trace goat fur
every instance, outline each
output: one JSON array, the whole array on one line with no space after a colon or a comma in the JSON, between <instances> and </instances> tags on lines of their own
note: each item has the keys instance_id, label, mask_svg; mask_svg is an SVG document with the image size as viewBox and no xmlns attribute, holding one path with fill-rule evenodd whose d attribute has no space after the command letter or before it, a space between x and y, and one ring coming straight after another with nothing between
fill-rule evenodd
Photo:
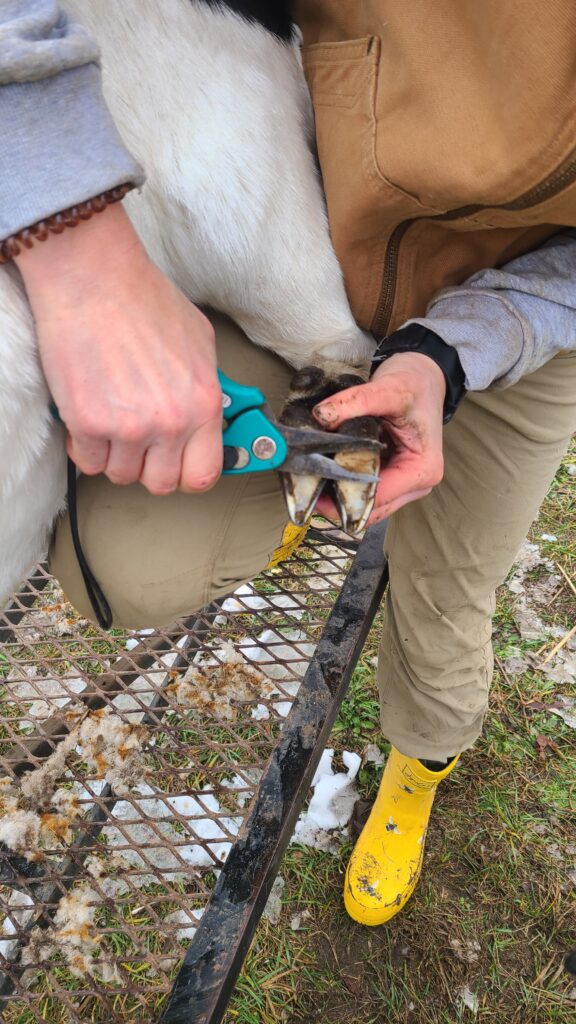
<instances>
[{"instance_id":1,"label":"goat fur","mask_svg":"<svg viewBox=\"0 0 576 1024\"><path fill-rule=\"evenodd\" d=\"M252 341L275 352L295 367L339 361L358 368L369 360L374 344L357 326L350 311L338 262L331 244L323 196L314 157L311 105L301 66L297 41L285 41L226 7L189 0L65 0L64 9L89 29L101 47L104 95L125 144L146 171L146 184L123 203L151 257L191 300L225 312L240 325ZM0 496L0 599L5 597L43 553L52 524L65 503L65 458L62 428L50 419L46 386L39 367L33 324L18 274L11 267L0 268Z\"/></svg>"}]
</instances>

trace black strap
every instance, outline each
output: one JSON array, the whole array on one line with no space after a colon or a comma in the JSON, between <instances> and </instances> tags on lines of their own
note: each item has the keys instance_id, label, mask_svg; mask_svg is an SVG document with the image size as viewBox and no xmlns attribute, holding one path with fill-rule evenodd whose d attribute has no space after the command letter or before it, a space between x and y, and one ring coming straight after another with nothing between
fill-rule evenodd
<instances>
[{"instance_id":1,"label":"black strap","mask_svg":"<svg viewBox=\"0 0 576 1024\"><path fill-rule=\"evenodd\" d=\"M417 352L427 355L442 369L446 383L446 392L444 404L443 423L448 424L466 393L465 374L456 348L449 345L434 332L420 324L411 323L381 340L372 359L372 372L384 361L395 354L406 352Z\"/></svg>"},{"instance_id":2,"label":"black strap","mask_svg":"<svg viewBox=\"0 0 576 1024\"><path fill-rule=\"evenodd\" d=\"M68 457L67 468L67 495L70 526L74 549L88 595L97 620L101 628L107 629L111 627L113 619L111 608L98 582L95 578L86 560L79 537L77 510L77 474L76 467L72 460Z\"/></svg>"}]
</instances>

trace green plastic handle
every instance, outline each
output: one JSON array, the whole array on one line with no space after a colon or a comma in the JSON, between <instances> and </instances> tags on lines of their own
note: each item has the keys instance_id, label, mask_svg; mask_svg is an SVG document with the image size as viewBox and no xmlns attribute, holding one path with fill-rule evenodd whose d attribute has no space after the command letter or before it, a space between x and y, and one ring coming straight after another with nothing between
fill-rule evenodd
<instances>
[{"instance_id":1,"label":"green plastic handle","mask_svg":"<svg viewBox=\"0 0 576 1024\"><path fill-rule=\"evenodd\" d=\"M218 375L223 395L223 416L227 424L223 434L223 444L231 448L243 449L248 456L248 462L240 468L225 469L223 473L232 475L278 469L287 457L288 451L286 440L261 409L266 403L266 398L258 388L239 384L218 371ZM270 455L265 457L256 455L260 447L255 442L266 438L273 443Z\"/></svg>"},{"instance_id":2,"label":"green plastic handle","mask_svg":"<svg viewBox=\"0 0 576 1024\"><path fill-rule=\"evenodd\" d=\"M242 385L229 378L218 369L218 375L223 397L223 418L229 420L250 409L262 407L266 402L265 397L259 389L255 387Z\"/></svg>"}]
</instances>

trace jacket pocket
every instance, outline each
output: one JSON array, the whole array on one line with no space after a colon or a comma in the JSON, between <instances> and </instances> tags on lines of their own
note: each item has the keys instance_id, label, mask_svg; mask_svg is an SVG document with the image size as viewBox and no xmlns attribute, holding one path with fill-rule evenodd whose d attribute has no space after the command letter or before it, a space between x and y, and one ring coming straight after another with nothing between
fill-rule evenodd
<instances>
[{"instance_id":1,"label":"jacket pocket","mask_svg":"<svg viewBox=\"0 0 576 1024\"><path fill-rule=\"evenodd\" d=\"M395 225L407 218L425 216L433 211L423 206L417 198L383 176L378 167L375 155L376 127L375 102L380 56L380 40L375 35L356 40L312 45L303 48L302 59L314 107L318 153L323 179L333 242L342 268L352 309L359 323L369 330L381 288L382 264L388 238Z\"/></svg>"},{"instance_id":2,"label":"jacket pocket","mask_svg":"<svg viewBox=\"0 0 576 1024\"><path fill-rule=\"evenodd\" d=\"M343 154L361 156L361 173L377 186L383 185L396 196L408 200L412 209L433 213L431 207L424 205L417 196L386 177L379 166L376 155L377 121L375 110L378 73L381 57L380 39L375 36L368 36L358 40L310 45L302 49L303 64L315 111L317 136L321 136L324 162L337 166Z\"/></svg>"},{"instance_id":3,"label":"jacket pocket","mask_svg":"<svg viewBox=\"0 0 576 1024\"><path fill-rule=\"evenodd\" d=\"M359 39L336 43L318 43L302 48L303 67L314 105L318 151L325 192L333 244L342 269L348 298L358 323L369 330L380 289L382 260L390 225L411 216L422 215L422 210L417 201L379 174L374 155L376 124L374 106L381 42L374 35Z\"/></svg>"}]
</instances>

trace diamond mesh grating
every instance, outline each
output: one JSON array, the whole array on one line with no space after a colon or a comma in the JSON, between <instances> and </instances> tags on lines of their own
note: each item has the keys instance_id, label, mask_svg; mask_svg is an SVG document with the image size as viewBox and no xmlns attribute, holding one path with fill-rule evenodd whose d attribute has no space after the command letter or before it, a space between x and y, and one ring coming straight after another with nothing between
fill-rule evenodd
<instances>
[{"instance_id":1,"label":"diamond mesh grating","mask_svg":"<svg viewBox=\"0 0 576 1024\"><path fill-rule=\"evenodd\" d=\"M218 870L232 846L350 563L350 545L317 532L286 563L261 575L251 586L164 631L107 634L77 617L47 573L40 567L0 619L1 738L0 743L0 975L1 1019L9 1024L35 1022L126 1021L137 1015L151 1020L160 1012L216 880Z\"/></svg>"}]
</instances>

